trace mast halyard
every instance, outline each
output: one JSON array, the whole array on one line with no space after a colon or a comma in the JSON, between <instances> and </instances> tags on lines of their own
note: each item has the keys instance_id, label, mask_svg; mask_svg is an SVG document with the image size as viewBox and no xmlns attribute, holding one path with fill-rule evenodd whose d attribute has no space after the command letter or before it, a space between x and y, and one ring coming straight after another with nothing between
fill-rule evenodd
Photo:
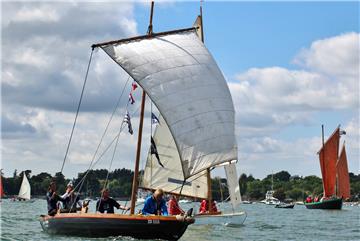
<instances>
[{"instance_id":1,"label":"mast halyard","mask_svg":"<svg viewBox=\"0 0 360 241\"><path fill-rule=\"evenodd\" d=\"M135 210L136 198L137 200L138 183L139 165L141 153L142 132L143 127L144 111L145 104L146 94L145 90L143 90L141 104L140 116L139 127L138 137L137 148L135 164L134 172L134 176L132 185L131 204L130 214L134 214ZM153 13L154 1L152 1L151 4L151 8L150 21L148 29L148 35L152 35L152 23Z\"/></svg>"}]
</instances>

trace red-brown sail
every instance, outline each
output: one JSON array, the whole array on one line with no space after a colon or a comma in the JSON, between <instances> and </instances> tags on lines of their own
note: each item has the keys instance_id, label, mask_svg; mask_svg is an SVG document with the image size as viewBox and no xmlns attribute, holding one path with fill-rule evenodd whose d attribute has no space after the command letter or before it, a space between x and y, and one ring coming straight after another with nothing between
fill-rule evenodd
<instances>
[{"instance_id":1,"label":"red-brown sail","mask_svg":"<svg viewBox=\"0 0 360 241\"><path fill-rule=\"evenodd\" d=\"M324 196L329 197L335 194L336 176L336 164L338 157L338 153L340 134L340 128L338 127L325 143L323 147L320 149L319 154L320 163L322 174L323 185L324 191Z\"/></svg>"},{"instance_id":2,"label":"red-brown sail","mask_svg":"<svg viewBox=\"0 0 360 241\"><path fill-rule=\"evenodd\" d=\"M3 186L2 181L2 177L0 174L0 197L1 199L4 195Z\"/></svg>"},{"instance_id":3,"label":"red-brown sail","mask_svg":"<svg viewBox=\"0 0 360 241\"><path fill-rule=\"evenodd\" d=\"M345 148L345 144L344 144L341 151L339 158L336 165L337 177L337 194L339 197L343 197L344 199L349 198L350 198L350 185L348 169L346 153Z\"/></svg>"}]
</instances>

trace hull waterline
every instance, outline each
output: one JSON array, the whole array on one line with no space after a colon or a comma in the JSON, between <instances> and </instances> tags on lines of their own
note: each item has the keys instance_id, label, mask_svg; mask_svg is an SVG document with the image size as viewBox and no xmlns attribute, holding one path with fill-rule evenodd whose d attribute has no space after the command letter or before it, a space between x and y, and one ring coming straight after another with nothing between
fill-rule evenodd
<instances>
[{"instance_id":1,"label":"hull waterline","mask_svg":"<svg viewBox=\"0 0 360 241\"><path fill-rule=\"evenodd\" d=\"M304 203L307 209L336 209L340 210L342 207L342 202L343 202L341 198L337 198L337 199L326 200L321 202L305 203Z\"/></svg>"},{"instance_id":2,"label":"hull waterline","mask_svg":"<svg viewBox=\"0 0 360 241\"><path fill-rule=\"evenodd\" d=\"M178 220L175 216L171 216L167 217L163 216L122 215L118 214L77 214L68 213L64 214L58 214L53 217L49 216L42 216L39 220L44 231L50 234L68 235L72 236L95 237L124 236L140 239L154 239L177 240L183 235L191 221Z\"/></svg>"}]
</instances>

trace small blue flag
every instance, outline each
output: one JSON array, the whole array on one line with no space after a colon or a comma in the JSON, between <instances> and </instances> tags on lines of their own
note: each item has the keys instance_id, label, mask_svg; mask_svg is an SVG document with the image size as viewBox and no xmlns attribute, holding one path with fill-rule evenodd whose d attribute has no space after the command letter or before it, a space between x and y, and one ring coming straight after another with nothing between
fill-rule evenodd
<instances>
[{"instance_id":1,"label":"small blue flag","mask_svg":"<svg viewBox=\"0 0 360 241\"><path fill-rule=\"evenodd\" d=\"M152 124L160 124L160 122L158 118L156 117L154 113L151 113L151 116Z\"/></svg>"}]
</instances>

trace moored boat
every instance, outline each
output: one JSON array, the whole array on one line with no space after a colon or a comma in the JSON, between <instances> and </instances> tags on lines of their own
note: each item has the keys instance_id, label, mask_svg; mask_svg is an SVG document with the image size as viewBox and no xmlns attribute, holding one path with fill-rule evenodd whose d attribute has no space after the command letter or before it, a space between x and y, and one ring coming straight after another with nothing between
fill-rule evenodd
<instances>
[{"instance_id":1,"label":"moored boat","mask_svg":"<svg viewBox=\"0 0 360 241\"><path fill-rule=\"evenodd\" d=\"M291 203L282 203L275 205L275 208L285 208L290 209L294 208L295 204Z\"/></svg>"}]
</instances>

